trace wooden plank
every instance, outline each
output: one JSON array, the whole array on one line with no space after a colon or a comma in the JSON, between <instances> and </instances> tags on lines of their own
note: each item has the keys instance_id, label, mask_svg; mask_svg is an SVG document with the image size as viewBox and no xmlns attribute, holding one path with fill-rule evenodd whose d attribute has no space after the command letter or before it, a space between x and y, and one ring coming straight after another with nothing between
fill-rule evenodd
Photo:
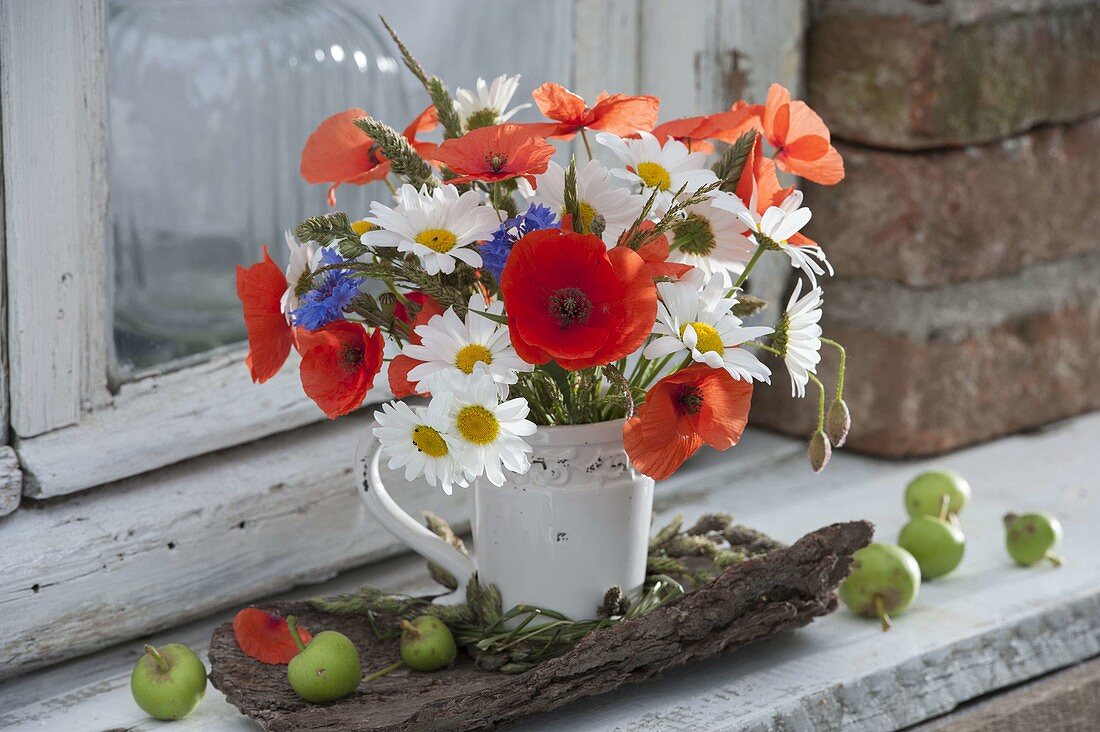
<instances>
[{"instance_id":1,"label":"wooden plank","mask_svg":"<svg viewBox=\"0 0 1100 732\"><path fill-rule=\"evenodd\" d=\"M638 0L575 0L573 22L573 64L571 89L593 105L600 92L635 94L647 92L639 87L638 47L639 5Z\"/></svg>"},{"instance_id":2,"label":"wooden plank","mask_svg":"<svg viewBox=\"0 0 1100 732\"><path fill-rule=\"evenodd\" d=\"M0 529L0 612L10 617L0 654L0 678L103 647L111 643L196 618L231 604L329 576L336 572L404 549L368 517L361 506L350 472L356 440L371 422L364 414L319 424L58 501L31 505L6 519ZM747 471L785 458L802 447L787 438L756 432L747 435L735 452L740 461L699 460L688 472L660 486L661 498L725 487L731 463ZM402 485L396 478L394 494L408 510L432 509L459 527L468 519L468 508L461 492L450 498L422 483Z\"/></svg>"},{"instance_id":3,"label":"wooden plank","mask_svg":"<svg viewBox=\"0 0 1100 732\"><path fill-rule=\"evenodd\" d=\"M805 4L799 0L782 0L768 4L766 11L754 0L706 0L689 3L671 3L660 0L641 0L639 65L642 90L662 97L662 119L711 113L725 109L735 100L742 97L763 102L769 83L778 82L797 90L802 86L802 29L805 23ZM646 49L661 49L658 54Z\"/></svg>"},{"instance_id":4,"label":"wooden plank","mask_svg":"<svg viewBox=\"0 0 1100 732\"><path fill-rule=\"evenodd\" d=\"M963 708L943 718L915 727L912 732L983 732L987 730L1002 732L1033 732L1037 730L1059 730L1065 732L1091 732L1100 726L1100 657L1049 675L1038 680Z\"/></svg>"},{"instance_id":5,"label":"wooden plank","mask_svg":"<svg viewBox=\"0 0 1100 732\"><path fill-rule=\"evenodd\" d=\"M257 595L323 579L338 571L400 550L397 543L367 517L352 483L351 466L355 441L372 423L365 415L295 431L263 442L207 456L148 476L134 478L59 502L28 507L5 520L0 533L0 610L11 618L0 655L0 677L99 648L115 641L189 620ZM429 508L459 524L465 519L465 505L422 483L396 493L409 508Z\"/></svg>"},{"instance_id":6,"label":"wooden plank","mask_svg":"<svg viewBox=\"0 0 1100 732\"><path fill-rule=\"evenodd\" d=\"M105 0L43 0L39 2L7 2L0 4L0 79L5 192L10 351L11 420L17 434L29 436L78 422L82 407L107 398L107 360L110 320L107 305L107 238Z\"/></svg>"},{"instance_id":7,"label":"wooden plank","mask_svg":"<svg viewBox=\"0 0 1100 732\"><path fill-rule=\"evenodd\" d=\"M706 510L733 510L741 520L788 541L823 522L867 516L879 525L879 540L891 541L905 519L900 497L905 481L920 470L938 465L959 470L969 477L976 497L961 519L968 538L967 556L955 574L923 586L916 604L889 633L842 610L795 635L664 675L659 682L640 685L526 721L525 732L620 729L655 731L814 729L882 730L903 728L950 711L962 702L1100 654L1100 566L1092 560L1100 549L1100 536L1093 529L1100 517L1099 486L1091 479L1094 447L1100 436L1099 414L1083 417L1045 433L1002 440L931 461L904 463L878 461L838 452L822 476L810 475L800 443L785 440L786 458L750 464L740 447L726 454L726 479L714 493L696 492L691 484L658 486L658 521L679 510L691 521ZM137 642L0 685L0 724L20 729L145 728L150 724L129 698L128 673L141 648ZM1046 508L1062 517L1066 530L1066 567L1020 569L1003 553L1000 514L1009 509ZM407 556L367 568L325 586L298 591L296 597L339 592L364 583L401 592L425 576L422 563ZM190 723L194 728L249 731L256 726L230 709L213 688ZM154 642L195 642L225 618L159 635Z\"/></svg>"},{"instance_id":8,"label":"wooden plank","mask_svg":"<svg viewBox=\"0 0 1100 732\"><path fill-rule=\"evenodd\" d=\"M26 495L37 498L55 497L125 478L216 450L228 448L324 419L322 412L302 392L298 370L298 355L293 353L281 372L263 385L252 384L240 349L234 349L193 367L124 384L109 402L86 414L77 425L30 438L17 438L16 445L27 473ZM377 385L364 402L369 405L390 397L384 377L378 377Z\"/></svg>"}]
</instances>

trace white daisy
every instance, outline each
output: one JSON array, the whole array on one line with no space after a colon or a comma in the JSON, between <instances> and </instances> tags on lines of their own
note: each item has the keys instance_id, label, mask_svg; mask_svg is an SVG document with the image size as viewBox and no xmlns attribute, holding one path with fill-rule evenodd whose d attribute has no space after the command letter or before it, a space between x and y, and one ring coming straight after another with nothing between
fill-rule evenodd
<instances>
[{"instance_id":1,"label":"white daisy","mask_svg":"<svg viewBox=\"0 0 1100 732\"><path fill-rule=\"evenodd\" d=\"M531 448L522 438L535 433L536 424L526 419L530 407L525 399L518 398L499 402L497 385L486 375L475 374L461 381L449 375L442 377L451 383L449 387L440 389L450 400L448 433L454 446L457 462L468 478L473 479L483 475L496 486L503 485L505 478L502 467L520 475L529 469Z\"/></svg>"},{"instance_id":2,"label":"white daisy","mask_svg":"<svg viewBox=\"0 0 1100 732\"><path fill-rule=\"evenodd\" d=\"M821 359L821 340L822 330L819 324L822 314L822 289L814 286L805 296L800 298L802 283L800 278L789 299L786 310L776 327L772 343L784 360L792 385L792 397L804 397L810 373L816 373L816 368Z\"/></svg>"},{"instance_id":3,"label":"white daisy","mask_svg":"<svg viewBox=\"0 0 1100 732\"><path fill-rule=\"evenodd\" d=\"M736 195L715 199L715 205L735 213L743 222L756 245L784 252L790 258L792 267L803 271L815 287L818 275L833 274L833 269L819 245L791 245L788 239L798 233L809 221L812 215L810 210L801 206L803 196L801 191L793 191L778 207L770 206L761 217L756 214L756 193L755 188L748 208Z\"/></svg>"},{"instance_id":4,"label":"white daisy","mask_svg":"<svg viewBox=\"0 0 1100 732\"><path fill-rule=\"evenodd\" d=\"M313 286L311 281L303 281L303 276L309 276L318 260L320 255L320 247L317 242L312 241L300 243L289 228L285 233L285 240L290 253L289 261L285 273L287 284L287 289L281 299L281 310L284 314L288 314L299 307L299 298L298 291L301 287L303 292Z\"/></svg>"},{"instance_id":5,"label":"white daisy","mask_svg":"<svg viewBox=\"0 0 1100 732\"><path fill-rule=\"evenodd\" d=\"M773 328L760 326L743 326L742 321L730 311L737 299L725 296L726 286L719 277L712 277L703 288L701 273L694 271L678 282L658 282L657 286L660 297L656 322L653 332L658 337L647 345L643 353L646 358L656 359L686 351L694 362L704 363L712 368L724 368L733 378L747 381L756 380L770 383L770 370L751 352L737 346L773 332Z\"/></svg>"},{"instance_id":6,"label":"white daisy","mask_svg":"<svg viewBox=\"0 0 1100 732\"><path fill-rule=\"evenodd\" d=\"M596 160L591 160L577 173L576 185L579 208L585 229L590 230L592 222L596 215L602 216L604 221L603 240L608 248L614 247L622 234L637 218L645 203L645 197L632 193L625 188L614 186L612 172ZM546 173L537 176L533 202L547 206L561 217L564 213L565 169L556 162L550 161Z\"/></svg>"},{"instance_id":7,"label":"white daisy","mask_svg":"<svg viewBox=\"0 0 1100 732\"><path fill-rule=\"evenodd\" d=\"M475 268L482 265L481 255L469 245L489 239L500 223L494 209L481 205L481 195L472 189L460 195L454 185L438 186L430 194L423 188L419 191L409 184L404 184L398 192L398 205L394 209L377 202L371 202L372 215L365 220L378 228L362 233L361 240L364 245L375 247L397 247L400 252L414 252L428 274L449 273L454 271L456 258Z\"/></svg>"},{"instance_id":8,"label":"white daisy","mask_svg":"<svg viewBox=\"0 0 1100 732\"><path fill-rule=\"evenodd\" d=\"M669 260L690 265L703 271L708 277L717 276L728 288L732 283L732 275L739 275L755 250L755 244L746 238L744 225L740 217L726 209L715 205L715 199L734 195L720 191L707 201L684 208L686 219L674 229Z\"/></svg>"},{"instance_id":9,"label":"white daisy","mask_svg":"<svg viewBox=\"0 0 1100 732\"><path fill-rule=\"evenodd\" d=\"M464 323L451 307L441 315L434 316L425 324L418 327L415 332L422 338L421 345L409 344L405 349L405 354L423 363L409 370L408 379L412 382L429 381L427 391L436 391L433 384L441 373L450 373L464 378L476 373L488 375L497 385L515 384L518 371L531 371L534 367L518 357L512 347L507 326L476 313L483 312L496 316L503 316L503 302L498 300L487 307L479 294L474 294L469 300L469 310Z\"/></svg>"},{"instance_id":10,"label":"white daisy","mask_svg":"<svg viewBox=\"0 0 1100 732\"><path fill-rule=\"evenodd\" d=\"M518 87L520 75L510 77L505 74L494 79L490 85L482 78L478 78L476 84L476 93L463 88L456 88L454 104L456 110L468 130L506 122L519 111L531 107L530 103L520 105L509 110L506 109Z\"/></svg>"},{"instance_id":11,"label":"white daisy","mask_svg":"<svg viewBox=\"0 0 1100 732\"><path fill-rule=\"evenodd\" d=\"M642 194L647 200L654 190L659 192L652 211L656 214L667 212L677 191L686 185L685 194L690 194L704 186L717 181L715 174L706 167L706 154L701 152L691 153L684 144L670 137L663 145L649 132L639 132L639 139L625 139L611 133L601 132L596 135L596 140L614 153L628 170L613 170L614 174L642 187Z\"/></svg>"},{"instance_id":12,"label":"white daisy","mask_svg":"<svg viewBox=\"0 0 1100 732\"><path fill-rule=\"evenodd\" d=\"M406 480L413 480L422 474L431 486L440 485L446 494L451 495L453 484L467 485L456 463L452 438L447 434L449 395L441 399L434 399L425 407L419 407L414 411L406 403L399 401L383 404L381 411L376 411L374 416L379 426L373 429L373 433L380 441L383 451L389 458L389 469L404 468Z\"/></svg>"}]
</instances>

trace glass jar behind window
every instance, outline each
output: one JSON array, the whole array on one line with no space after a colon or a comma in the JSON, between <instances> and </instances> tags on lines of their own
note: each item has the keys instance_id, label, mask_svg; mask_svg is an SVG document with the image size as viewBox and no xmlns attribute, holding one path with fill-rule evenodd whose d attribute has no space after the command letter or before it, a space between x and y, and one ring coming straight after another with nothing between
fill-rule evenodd
<instances>
[{"instance_id":1,"label":"glass jar behind window","mask_svg":"<svg viewBox=\"0 0 1100 732\"><path fill-rule=\"evenodd\" d=\"M109 21L110 89L110 185L114 243L114 316L117 378L245 338L234 282L234 265L258 261L261 244L267 244L276 262L285 263L284 231L305 217L325 211L325 186L309 186L298 175L300 151L311 130L326 116L357 106L401 129L413 117L398 63L372 21L334 0L111 0ZM383 185L341 187L339 208L357 216L366 215L369 200L388 195Z\"/></svg>"}]
</instances>

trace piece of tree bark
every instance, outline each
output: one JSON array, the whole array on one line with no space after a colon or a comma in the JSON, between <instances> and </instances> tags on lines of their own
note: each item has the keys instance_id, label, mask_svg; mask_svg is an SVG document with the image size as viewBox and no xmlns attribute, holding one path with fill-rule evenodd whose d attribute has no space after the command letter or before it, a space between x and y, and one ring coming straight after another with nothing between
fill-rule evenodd
<instances>
[{"instance_id":1,"label":"piece of tree bark","mask_svg":"<svg viewBox=\"0 0 1100 732\"><path fill-rule=\"evenodd\" d=\"M566 653L521 674L509 675L477 670L464 654L452 668L428 674L402 670L363 685L351 696L329 705L313 705L298 699L287 682L285 667L265 665L242 654L227 623L215 630L210 649L211 681L237 708L269 730L277 732L302 729L359 732L390 730L467 730L499 725L658 675L664 671L800 627L836 608L836 588L846 575L852 552L870 543L874 527L863 521L830 525L807 535L794 544L729 567L713 583L647 615L590 633ZM307 602L274 603L265 609L284 615L293 614L313 633L332 628L349 636L360 650L365 674L382 668L399 659L397 640L379 640L363 615L337 615L318 611Z\"/></svg>"}]
</instances>

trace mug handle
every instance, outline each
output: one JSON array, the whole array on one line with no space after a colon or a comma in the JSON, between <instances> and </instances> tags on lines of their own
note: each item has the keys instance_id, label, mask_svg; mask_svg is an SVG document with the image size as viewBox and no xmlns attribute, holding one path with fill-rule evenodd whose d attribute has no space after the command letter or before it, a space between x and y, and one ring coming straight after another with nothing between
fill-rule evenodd
<instances>
[{"instance_id":1,"label":"mug handle","mask_svg":"<svg viewBox=\"0 0 1100 732\"><path fill-rule=\"evenodd\" d=\"M382 448L369 432L360 442L356 456L356 464L360 496L368 511L389 533L426 559L440 566L456 578L459 584L457 589L452 593L436 598L435 602L443 604L458 604L466 602L466 585L476 570L474 560L439 537L409 515L391 497L382 482L379 467Z\"/></svg>"}]
</instances>

